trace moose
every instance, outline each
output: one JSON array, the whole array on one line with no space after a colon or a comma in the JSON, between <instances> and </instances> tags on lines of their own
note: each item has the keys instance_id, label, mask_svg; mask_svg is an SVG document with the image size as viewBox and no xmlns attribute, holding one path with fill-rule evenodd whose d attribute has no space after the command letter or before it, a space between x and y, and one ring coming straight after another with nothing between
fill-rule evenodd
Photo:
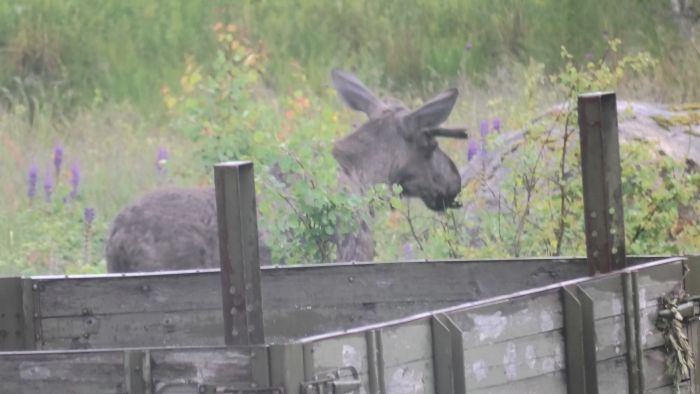
<instances>
[{"instance_id":1,"label":"moose","mask_svg":"<svg viewBox=\"0 0 700 394\"><path fill-rule=\"evenodd\" d=\"M454 163L438 144L437 137L468 138L465 129L441 127L452 111L458 96L458 89L447 89L413 112L396 99L379 100L354 74L335 69L331 73L333 84L340 97L351 109L365 113L369 119L353 132L334 143L332 154L338 163L340 184L354 192L362 192L372 185L383 183L401 185L403 197L419 198L430 210L439 211L460 206L455 200L461 189L461 176ZM213 188L179 188L169 187L149 193L119 212L110 226L105 249L109 272L135 272L219 267L219 253L215 195ZM366 223L361 223L359 232L339 237L337 258L341 261L372 261L374 254L374 244L371 233ZM260 260L266 260L263 253Z\"/></svg>"}]
</instances>

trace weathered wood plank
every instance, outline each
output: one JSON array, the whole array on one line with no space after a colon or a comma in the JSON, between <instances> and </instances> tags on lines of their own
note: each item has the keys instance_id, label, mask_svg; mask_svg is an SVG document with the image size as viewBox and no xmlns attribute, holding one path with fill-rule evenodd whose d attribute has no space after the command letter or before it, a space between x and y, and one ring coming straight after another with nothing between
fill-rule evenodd
<instances>
[{"instance_id":1,"label":"weathered wood plank","mask_svg":"<svg viewBox=\"0 0 700 394\"><path fill-rule=\"evenodd\" d=\"M619 356L598 363L598 373L600 393L618 393L627 392L627 371L626 360L624 356ZM670 377L665 374L665 354L662 348L655 348L644 351L644 359L645 365L644 378L645 392L651 391L672 386L672 381Z\"/></svg>"},{"instance_id":2,"label":"weathered wood plank","mask_svg":"<svg viewBox=\"0 0 700 394\"><path fill-rule=\"evenodd\" d=\"M433 302L412 302L356 303L349 299L347 303L330 306L294 306L294 309L264 311L264 322L266 326L266 337L271 340L278 341L301 338L326 333L339 331L350 328L397 319L456 304L459 301Z\"/></svg>"},{"instance_id":3,"label":"weathered wood plank","mask_svg":"<svg viewBox=\"0 0 700 394\"><path fill-rule=\"evenodd\" d=\"M559 289L551 289L539 293L527 295L463 310L449 313L450 317L464 333L463 338L464 349L498 343L549 331L558 330L563 327L563 307Z\"/></svg>"},{"instance_id":4,"label":"weathered wood plank","mask_svg":"<svg viewBox=\"0 0 700 394\"><path fill-rule=\"evenodd\" d=\"M509 384L515 384L521 381L544 375L550 375L565 368L565 342L562 330L555 330L481 347L464 349L464 363L466 386L468 391ZM562 382L561 390L565 387L566 382Z\"/></svg>"},{"instance_id":5,"label":"weathered wood plank","mask_svg":"<svg viewBox=\"0 0 700 394\"><path fill-rule=\"evenodd\" d=\"M42 318L54 317L77 316L92 314L111 314L149 312L162 312L204 309L221 309L220 286L218 272L192 273L177 275L145 275L120 277L116 276L39 280L40 314Z\"/></svg>"},{"instance_id":6,"label":"weathered wood plank","mask_svg":"<svg viewBox=\"0 0 700 394\"><path fill-rule=\"evenodd\" d=\"M46 318L41 320L44 333L41 343L42 349L83 349L122 346L202 346L223 344L223 320L219 309L200 309L166 313L137 313ZM364 324L368 321L378 321L399 318L428 310L434 305L421 303L385 304L367 306L348 303L341 307L300 308L284 313L277 311L265 315L267 336L270 341L281 341L335 331L345 327L351 327Z\"/></svg>"},{"instance_id":7,"label":"weathered wood plank","mask_svg":"<svg viewBox=\"0 0 700 394\"><path fill-rule=\"evenodd\" d=\"M190 349L184 350L172 349L156 349L150 351L151 361L151 374L155 392L161 392L164 388L187 384L194 385L195 391L198 384L229 386L236 386L244 388L251 386L252 368L252 357L251 348L244 348L211 349Z\"/></svg>"},{"instance_id":8,"label":"weathered wood plank","mask_svg":"<svg viewBox=\"0 0 700 394\"><path fill-rule=\"evenodd\" d=\"M162 314L142 313L53 318L42 319L43 334L42 341L42 349L77 349L152 346L190 346L223 345L223 321L220 310L192 310L185 313L174 313Z\"/></svg>"},{"instance_id":9,"label":"weathered wood plank","mask_svg":"<svg viewBox=\"0 0 700 394\"><path fill-rule=\"evenodd\" d=\"M11 355L0 355L0 392L4 393L21 394L49 393L56 394L121 394L125 392L124 353L120 351L103 351L105 352L49 354L44 353Z\"/></svg>"},{"instance_id":10,"label":"weathered wood plank","mask_svg":"<svg viewBox=\"0 0 700 394\"><path fill-rule=\"evenodd\" d=\"M651 394L693 394L691 386L687 383L683 383L680 387L678 392L673 386L668 386L652 389L645 392Z\"/></svg>"},{"instance_id":11,"label":"weathered wood plank","mask_svg":"<svg viewBox=\"0 0 700 394\"><path fill-rule=\"evenodd\" d=\"M350 299L357 303L424 301L471 301L545 285L585 275L585 263L580 260L552 260L515 261L421 262L309 266L262 269L263 295L266 309L292 305L328 305L345 304ZM38 277L42 288L40 313L42 317L81 315L86 311L104 313L147 312L220 307L221 300L216 298L220 291L219 270L209 270L196 273L181 274L165 273L130 275L111 275L84 277L55 277L51 279Z\"/></svg>"},{"instance_id":12,"label":"weathered wood plank","mask_svg":"<svg viewBox=\"0 0 700 394\"><path fill-rule=\"evenodd\" d=\"M598 363L599 375L602 367L602 362L611 359L617 360L619 356L627 354L627 349L624 312L624 298L622 280L621 275L614 275L588 281L580 285L581 289L593 300L593 314L594 318L596 359ZM602 382L600 375L597 381ZM623 361L627 360L623 357Z\"/></svg>"},{"instance_id":13,"label":"weathered wood plank","mask_svg":"<svg viewBox=\"0 0 700 394\"><path fill-rule=\"evenodd\" d=\"M477 389L469 389L468 394L513 394L511 393L526 394L557 393L566 393L566 374L562 370L530 378L506 383L505 384Z\"/></svg>"},{"instance_id":14,"label":"weathered wood plank","mask_svg":"<svg viewBox=\"0 0 700 394\"><path fill-rule=\"evenodd\" d=\"M555 260L531 260L526 261L398 263L263 269L264 319L267 335L275 341L304 337L399 318L514 290L522 290L523 286L540 285L582 274L585 268L581 261ZM109 346L197 345L219 344L217 329L221 324L221 301L218 270L177 275L171 273L105 276L80 278L37 278L37 282L42 339L39 343L42 349L75 348L95 348Z\"/></svg>"},{"instance_id":15,"label":"weathered wood plank","mask_svg":"<svg viewBox=\"0 0 700 394\"><path fill-rule=\"evenodd\" d=\"M435 380L433 362L432 335L430 319L422 319L408 324L389 327L382 330L382 338L384 366L384 377L387 393L435 393Z\"/></svg>"},{"instance_id":16,"label":"weathered wood plank","mask_svg":"<svg viewBox=\"0 0 700 394\"><path fill-rule=\"evenodd\" d=\"M629 385L627 362L626 356L625 355L597 362L597 366L598 386L600 394L611 394L628 393L628 383Z\"/></svg>"},{"instance_id":17,"label":"weathered wood plank","mask_svg":"<svg viewBox=\"0 0 700 394\"><path fill-rule=\"evenodd\" d=\"M655 327L655 323L659 307L658 303L660 298L672 291L682 287L684 274L682 262L668 264L660 267L654 266L639 271L638 276L638 298L640 313L640 331L642 348L645 349L656 347L663 344L663 338L661 334Z\"/></svg>"}]
</instances>

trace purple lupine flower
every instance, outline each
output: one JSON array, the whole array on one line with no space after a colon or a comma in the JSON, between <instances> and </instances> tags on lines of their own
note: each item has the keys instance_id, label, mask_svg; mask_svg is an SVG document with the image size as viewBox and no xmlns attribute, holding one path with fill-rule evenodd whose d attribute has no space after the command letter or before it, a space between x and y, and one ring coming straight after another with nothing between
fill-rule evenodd
<instances>
[{"instance_id":1,"label":"purple lupine flower","mask_svg":"<svg viewBox=\"0 0 700 394\"><path fill-rule=\"evenodd\" d=\"M409 260L414 258L413 248L412 244L408 242L404 244L402 248L403 250L404 259Z\"/></svg>"},{"instance_id":2,"label":"purple lupine flower","mask_svg":"<svg viewBox=\"0 0 700 394\"><path fill-rule=\"evenodd\" d=\"M472 49L473 47L473 45L471 41L468 41L465 45L465 51L468 51Z\"/></svg>"},{"instance_id":3,"label":"purple lupine flower","mask_svg":"<svg viewBox=\"0 0 700 394\"><path fill-rule=\"evenodd\" d=\"M472 141L469 144L467 153L468 157L468 161L470 161L478 154L479 148L476 142Z\"/></svg>"},{"instance_id":4,"label":"purple lupine flower","mask_svg":"<svg viewBox=\"0 0 700 394\"><path fill-rule=\"evenodd\" d=\"M488 120L483 120L480 125L480 134L482 138L484 138L488 135L489 131L489 124Z\"/></svg>"},{"instance_id":5,"label":"purple lupine flower","mask_svg":"<svg viewBox=\"0 0 700 394\"><path fill-rule=\"evenodd\" d=\"M71 176L70 183L71 187L70 198L74 199L77 195L80 182L80 170L79 166L77 162L73 162L71 169Z\"/></svg>"},{"instance_id":6,"label":"purple lupine flower","mask_svg":"<svg viewBox=\"0 0 700 394\"><path fill-rule=\"evenodd\" d=\"M53 180L53 176L50 171L47 170L46 173L43 185L45 196L47 202L50 202L51 200L54 184Z\"/></svg>"},{"instance_id":7,"label":"purple lupine flower","mask_svg":"<svg viewBox=\"0 0 700 394\"><path fill-rule=\"evenodd\" d=\"M165 169L165 164L166 164L169 157L168 151L164 148L163 146L159 147L157 153L156 168L158 172L163 172Z\"/></svg>"},{"instance_id":8,"label":"purple lupine flower","mask_svg":"<svg viewBox=\"0 0 700 394\"><path fill-rule=\"evenodd\" d=\"M58 178L63 160L64 152L63 146L60 143L55 146L54 152L54 156L53 161L55 172L56 177Z\"/></svg>"},{"instance_id":9,"label":"purple lupine flower","mask_svg":"<svg viewBox=\"0 0 700 394\"><path fill-rule=\"evenodd\" d=\"M95 210L95 209L91 207L88 207L84 209L84 220L87 225L91 225L94 220L96 215Z\"/></svg>"},{"instance_id":10,"label":"purple lupine flower","mask_svg":"<svg viewBox=\"0 0 700 394\"><path fill-rule=\"evenodd\" d=\"M501 123L500 118L497 117L493 119L492 123L492 127L494 131L499 132L501 128Z\"/></svg>"},{"instance_id":11,"label":"purple lupine flower","mask_svg":"<svg viewBox=\"0 0 700 394\"><path fill-rule=\"evenodd\" d=\"M36 187L38 179L38 166L33 162L30 166L28 173L28 182L27 195L30 200L34 198L36 194Z\"/></svg>"}]
</instances>

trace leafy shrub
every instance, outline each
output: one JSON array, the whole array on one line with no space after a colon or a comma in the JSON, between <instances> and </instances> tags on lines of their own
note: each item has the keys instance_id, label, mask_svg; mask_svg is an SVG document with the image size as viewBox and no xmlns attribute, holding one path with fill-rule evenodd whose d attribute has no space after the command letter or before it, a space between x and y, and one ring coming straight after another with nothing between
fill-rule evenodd
<instances>
[{"instance_id":1,"label":"leafy shrub","mask_svg":"<svg viewBox=\"0 0 700 394\"><path fill-rule=\"evenodd\" d=\"M337 165L331 153L333 140L346 132L346 127L340 124L340 114L327 105L329 91L316 96L307 89L300 89L287 96L275 96L269 93L264 82L266 74L266 57L263 49L252 42L234 25L217 23L215 27L219 48L213 62L205 67L189 63L182 78L178 95L164 88L164 100L173 117L173 127L181 130L194 142L205 171L210 172L213 164L230 160L251 160L255 163L261 228L269 239L274 261L299 262L327 262L335 259L337 237L355 231L361 220L370 221L369 208L378 204L388 195L387 188L378 187L364 195L350 193L337 183ZM305 85L304 74L297 73L289 77L298 79L300 87Z\"/></svg>"}]
</instances>

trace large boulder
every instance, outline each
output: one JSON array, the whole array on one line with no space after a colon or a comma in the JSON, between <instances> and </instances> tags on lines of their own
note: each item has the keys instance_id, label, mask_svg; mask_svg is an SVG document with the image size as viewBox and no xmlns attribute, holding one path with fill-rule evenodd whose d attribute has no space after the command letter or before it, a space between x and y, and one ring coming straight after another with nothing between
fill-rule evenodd
<instances>
[{"instance_id":1,"label":"large boulder","mask_svg":"<svg viewBox=\"0 0 700 394\"><path fill-rule=\"evenodd\" d=\"M700 104L692 104L676 106L628 101L618 101L618 124L620 143L624 144L630 141L645 141L659 154L668 156L685 163L691 171L697 171L700 167ZM475 181L485 182L479 189L488 203L496 203L493 193L487 192L500 189L507 170L503 165L504 160L520 153L524 140L529 134L528 129L501 132L497 135L490 151L480 155L463 166L460 171L463 187ZM547 138L552 142L548 146L550 152L560 148L564 131L562 127L554 122L548 122L555 126ZM534 121L533 126L545 121L565 110L562 104L550 109ZM573 125L576 129L570 143L569 149L579 151L578 125ZM467 210L470 204L466 204Z\"/></svg>"}]
</instances>

